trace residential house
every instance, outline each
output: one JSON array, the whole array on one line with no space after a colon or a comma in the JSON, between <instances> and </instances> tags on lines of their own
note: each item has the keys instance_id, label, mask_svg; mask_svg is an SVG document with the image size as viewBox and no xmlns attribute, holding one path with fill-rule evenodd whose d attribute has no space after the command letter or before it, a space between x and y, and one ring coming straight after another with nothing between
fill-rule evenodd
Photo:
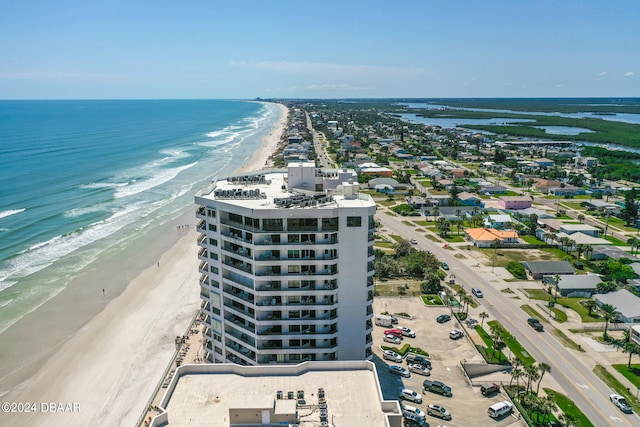
<instances>
[{"instance_id":1,"label":"residential house","mask_svg":"<svg viewBox=\"0 0 640 427\"><path fill-rule=\"evenodd\" d=\"M571 275L576 273L572 265L567 261L523 261L521 263L534 279L539 280L545 276L566 275Z\"/></svg>"},{"instance_id":2,"label":"residential house","mask_svg":"<svg viewBox=\"0 0 640 427\"><path fill-rule=\"evenodd\" d=\"M586 194L586 190L583 188L571 186L567 186L563 187L559 187L551 188L547 191L551 194L557 196L569 196L582 195Z\"/></svg>"},{"instance_id":3,"label":"residential house","mask_svg":"<svg viewBox=\"0 0 640 427\"><path fill-rule=\"evenodd\" d=\"M592 274L585 275L562 275L558 277L557 288L555 281L556 280L555 276L543 276L543 283L556 287L560 295L566 297L583 297L587 298L596 293L597 287L602 281L598 275Z\"/></svg>"},{"instance_id":4,"label":"residential house","mask_svg":"<svg viewBox=\"0 0 640 427\"><path fill-rule=\"evenodd\" d=\"M505 214L493 214L487 216L484 221L485 226L494 229L498 229L511 228L512 223L514 222L513 218L509 215Z\"/></svg>"},{"instance_id":5,"label":"residential house","mask_svg":"<svg viewBox=\"0 0 640 427\"><path fill-rule=\"evenodd\" d=\"M472 228L465 229L465 238L474 244L477 248L485 248L494 247L496 239L500 242L500 246L519 243L518 234L515 230L507 230L503 231L484 227Z\"/></svg>"},{"instance_id":6,"label":"residential house","mask_svg":"<svg viewBox=\"0 0 640 427\"><path fill-rule=\"evenodd\" d=\"M532 206L532 198L528 196L503 196L498 199L497 206L500 209L510 209L517 210L529 208Z\"/></svg>"},{"instance_id":7,"label":"residential house","mask_svg":"<svg viewBox=\"0 0 640 427\"><path fill-rule=\"evenodd\" d=\"M545 158L539 158L541 159L536 159L532 161L537 164L540 167L552 167L556 164L555 163L553 160Z\"/></svg>"},{"instance_id":8,"label":"residential house","mask_svg":"<svg viewBox=\"0 0 640 427\"><path fill-rule=\"evenodd\" d=\"M595 237L599 237L600 233L600 229L590 225L586 224L572 224L562 223L559 228L559 231L570 235L578 232Z\"/></svg>"},{"instance_id":9,"label":"residential house","mask_svg":"<svg viewBox=\"0 0 640 427\"><path fill-rule=\"evenodd\" d=\"M482 199L476 195L472 193L466 192L462 192L457 195L458 202L459 200L463 205L468 206L482 206Z\"/></svg>"},{"instance_id":10,"label":"residential house","mask_svg":"<svg viewBox=\"0 0 640 427\"><path fill-rule=\"evenodd\" d=\"M552 180L540 178L533 178L534 182L533 187L537 189L537 190L541 192L548 193L549 189L552 188L557 188L561 186L561 182L557 180Z\"/></svg>"},{"instance_id":11,"label":"residential house","mask_svg":"<svg viewBox=\"0 0 640 427\"><path fill-rule=\"evenodd\" d=\"M597 294L593 296L597 304L601 307L605 304L610 304L620 313L618 317L623 323L640 323L640 298L634 294L625 289L622 289L617 291L604 294Z\"/></svg>"}]
</instances>

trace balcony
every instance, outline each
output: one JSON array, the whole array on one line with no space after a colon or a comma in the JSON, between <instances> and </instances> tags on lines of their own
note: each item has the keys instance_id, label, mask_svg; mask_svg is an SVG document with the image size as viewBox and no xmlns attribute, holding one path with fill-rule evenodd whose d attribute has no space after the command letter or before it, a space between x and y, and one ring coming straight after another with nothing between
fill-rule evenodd
<instances>
[{"instance_id":1,"label":"balcony","mask_svg":"<svg viewBox=\"0 0 640 427\"><path fill-rule=\"evenodd\" d=\"M225 237L230 240L239 243L249 244L253 244L253 240L250 233L247 233L247 238L243 238L241 233L239 230L235 233L232 231L227 232L223 232L222 231L221 236Z\"/></svg>"},{"instance_id":2,"label":"balcony","mask_svg":"<svg viewBox=\"0 0 640 427\"><path fill-rule=\"evenodd\" d=\"M208 262L204 261L202 261L199 266L199 272L202 274L208 274L209 272L209 266Z\"/></svg>"},{"instance_id":3,"label":"balcony","mask_svg":"<svg viewBox=\"0 0 640 427\"><path fill-rule=\"evenodd\" d=\"M208 259L208 250L205 248L201 248L198 253L198 258L203 261L209 260Z\"/></svg>"},{"instance_id":4,"label":"balcony","mask_svg":"<svg viewBox=\"0 0 640 427\"><path fill-rule=\"evenodd\" d=\"M228 294L232 295L242 300L252 304L254 303L254 295L246 291L237 288L230 285L225 284L224 289L224 291Z\"/></svg>"},{"instance_id":5,"label":"balcony","mask_svg":"<svg viewBox=\"0 0 640 427\"><path fill-rule=\"evenodd\" d=\"M206 217L206 210L204 206L201 206L197 208L196 213L196 217L200 219L205 219Z\"/></svg>"},{"instance_id":6,"label":"balcony","mask_svg":"<svg viewBox=\"0 0 640 427\"><path fill-rule=\"evenodd\" d=\"M247 273L252 274L252 265L238 260L230 259L225 259L222 263L227 266L240 270Z\"/></svg>"},{"instance_id":7,"label":"balcony","mask_svg":"<svg viewBox=\"0 0 640 427\"><path fill-rule=\"evenodd\" d=\"M225 298L224 305L225 307L234 311L240 314L248 317L253 319L255 312L253 308L245 306L245 305L239 302Z\"/></svg>"},{"instance_id":8,"label":"balcony","mask_svg":"<svg viewBox=\"0 0 640 427\"><path fill-rule=\"evenodd\" d=\"M207 236L203 234L200 234L197 240L197 245L201 247L206 247L207 245Z\"/></svg>"},{"instance_id":9,"label":"balcony","mask_svg":"<svg viewBox=\"0 0 640 427\"><path fill-rule=\"evenodd\" d=\"M231 315L230 317L226 318L226 321L230 322L247 331L252 334L255 334L255 325L251 322L246 321L239 317L235 315Z\"/></svg>"},{"instance_id":10,"label":"balcony","mask_svg":"<svg viewBox=\"0 0 640 427\"><path fill-rule=\"evenodd\" d=\"M222 247L223 251L229 252L251 260L253 259L252 256L251 249L241 246L226 242L223 242Z\"/></svg>"},{"instance_id":11,"label":"balcony","mask_svg":"<svg viewBox=\"0 0 640 427\"><path fill-rule=\"evenodd\" d=\"M199 232L204 233L206 233L206 222L205 220L201 220L196 226L196 228Z\"/></svg>"}]
</instances>

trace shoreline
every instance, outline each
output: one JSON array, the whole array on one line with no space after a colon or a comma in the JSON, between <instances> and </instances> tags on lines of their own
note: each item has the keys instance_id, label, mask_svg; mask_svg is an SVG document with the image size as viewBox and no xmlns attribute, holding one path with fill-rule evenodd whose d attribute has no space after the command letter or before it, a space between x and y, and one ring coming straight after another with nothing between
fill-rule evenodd
<instances>
[{"instance_id":1,"label":"shoreline","mask_svg":"<svg viewBox=\"0 0 640 427\"><path fill-rule=\"evenodd\" d=\"M84 426L89 424L106 425L134 424L144 410L144 406L158 383L175 350L174 337L182 334L200 306L198 282L195 218L191 210L172 223L166 225L163 234L142 239L147 245L137 252L134 260L116 253L110 264L112 268L96 278L96 271L87 271L48 303L30 313L6 336L7 346L0 359L12 360L17 369L0 378L2 401L36 403L38 412L3 415L3 425L42 425L59 424ZM277 104L280 110L279 115L249 160L236 170L234 174L260 170L268 166L268 159L276 150L285 129L288 109L281 104ZM39 411L43 402L77 405L78 411L56 413ZM47 352L42 351L26 361L10 359L13 354L29 354L28 349L43 342L51 344ZM49 317L65 324L67 333L47 328ZM120 288L107 286L117 282L110 273L122 279ZM177 224L190 224L189 229L178 229Z\"/></svg>"}]
</instances>

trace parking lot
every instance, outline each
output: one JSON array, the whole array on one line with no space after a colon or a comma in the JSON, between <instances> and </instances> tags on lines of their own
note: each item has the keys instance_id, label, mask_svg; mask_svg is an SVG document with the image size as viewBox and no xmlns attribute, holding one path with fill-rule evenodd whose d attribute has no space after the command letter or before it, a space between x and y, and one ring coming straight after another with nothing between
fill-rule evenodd
<instances>
[{"instance_id":1,"label":"parking lot","mask_svg":"<svg viewBox=\"0 0 640 427\"><path fill-rule=\"evenodd\" d=\"M397 316L399 321L398 326L410 327L416 334L416 338L404 337L402 345L408 343L429 353L432 369L430 376L424 376L413 373L407 378L390 373L387 366L394 365L408 367L407 362L397 363L383 359L381 345L394 346L383 341L383 331L390 328L375 325L375 315L374 320L373 342L374 360L378 370L380 383L385 399L398 399L398 393L404 387L422 394L423 404L405 403L419 408L426 413L428 404L437 404L452 412L452 421L446 421L427 415L427 421L430 425L465 426L490 426L495 427L518 426L526 426L525 422L518 419L518 413L496 421L487 415L487 410L492 404L508 399L505 394L499 393L490 397L483 397L479 387L471 387L461 367L461 361L483 362L466 333L461 339L453 340L449 338L449 332L453 329L465 330L453 315L450 321L440 324L435 321L440 314L452 314L449 307L428 307L423 305L419 297L402 298L398 297L376 297L374 304L374 313L378 314L385 311L392 313L408 313L412 319L407 319ZM440 381L451 387L453 397L446 397L423 390L423 383L425 379Z\"/></svg>"}]
</instances>

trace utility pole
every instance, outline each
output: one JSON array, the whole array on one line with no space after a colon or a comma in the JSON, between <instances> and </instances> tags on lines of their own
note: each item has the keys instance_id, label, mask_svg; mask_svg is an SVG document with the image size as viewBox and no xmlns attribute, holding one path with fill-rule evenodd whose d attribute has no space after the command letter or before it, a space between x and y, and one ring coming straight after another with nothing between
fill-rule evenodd
<instances>
[{"instance_id":1,"label":"utility pole","mask_svg":"<svg viewBox=\"0 0 640 427\"><path fill-rule=\"evenodd\" d=\"M606 220L604 231L604 237L606 238L608 227L609 220L610 216L610 211L608 210L607 209Z\"/></svg>"}]
</instances>

